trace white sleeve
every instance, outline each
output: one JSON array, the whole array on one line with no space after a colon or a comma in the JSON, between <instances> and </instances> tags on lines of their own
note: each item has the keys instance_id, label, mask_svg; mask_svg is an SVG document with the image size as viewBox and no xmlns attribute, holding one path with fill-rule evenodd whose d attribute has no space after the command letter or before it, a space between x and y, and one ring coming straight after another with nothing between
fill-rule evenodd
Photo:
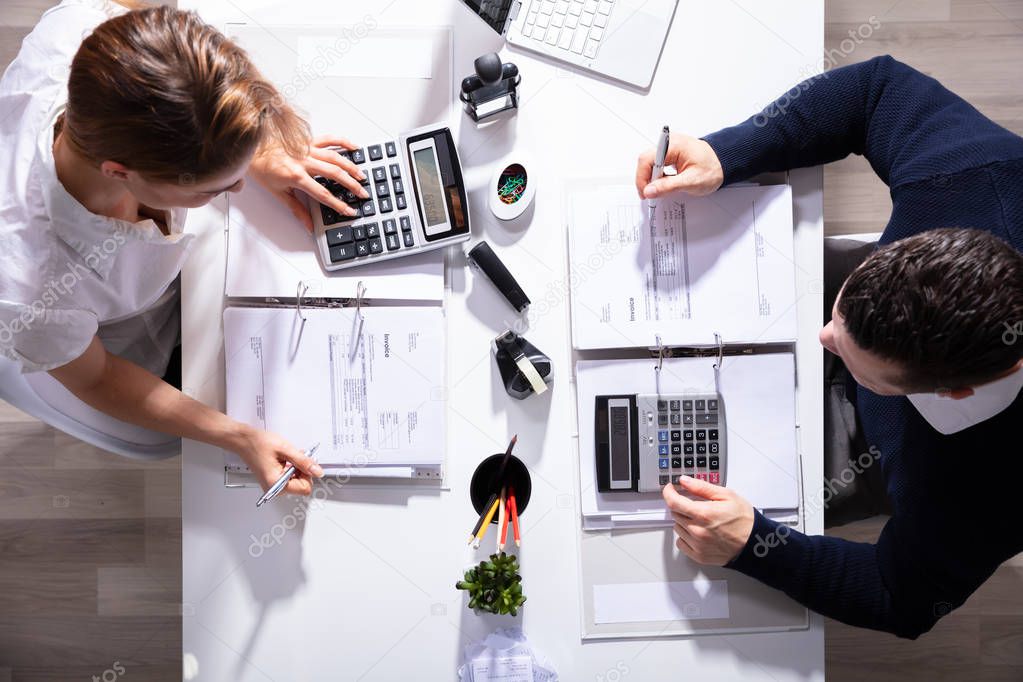
<instances>
[{"instance_id":1,"label":"white sleeve","mask_svg":"<svg viewBox=\"0 0 1023 682\"><path fill-rule=\"evenodd\" d=\"M52 309L39 300L30 305L5 301L0 301L0 351L5 357L20 363L23 372L47 371L65 365L83 354L97 333L98 321L94 312L78 309Z\"/></svg>"}]
</instances>

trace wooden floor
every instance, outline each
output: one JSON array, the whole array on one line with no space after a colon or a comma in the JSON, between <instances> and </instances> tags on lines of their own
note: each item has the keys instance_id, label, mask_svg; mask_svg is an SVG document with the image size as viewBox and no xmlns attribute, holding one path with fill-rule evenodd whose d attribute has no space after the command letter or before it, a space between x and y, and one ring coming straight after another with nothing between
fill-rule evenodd
<instances>
[{"instance_id":1,"label":"wooden floor","mask_svg":"<svg viewBox=\"0 0 1023 682\"><path fill-rule=\"evenodd\" d=\"M5 597L0 610L0 681L32 682L121 678L158 682L181 679L180 584L181 576L180 461L143 466L77 443L0 402L0 591ZM940 79L1002 125L1023 134L1023 0L828 0L827 5L827 47L840 50L849 31L871 25L870 36L839 61L839 65L889 53ZM1018 557L1004 566L960 609L915 643L827 622L827 677L831 681L946 680L1023 680L1023 558ZM885 188L862 159L846 159L825 169L825 230L830 234L880 230L886 223L891 206ZM5 66L16 53L21 40L50 2L46 0L4 0L0 9L0 66ZM874 519L828 531L834 535L869 541L876 537L884 519Z\"/></svg>"}]
</instances>

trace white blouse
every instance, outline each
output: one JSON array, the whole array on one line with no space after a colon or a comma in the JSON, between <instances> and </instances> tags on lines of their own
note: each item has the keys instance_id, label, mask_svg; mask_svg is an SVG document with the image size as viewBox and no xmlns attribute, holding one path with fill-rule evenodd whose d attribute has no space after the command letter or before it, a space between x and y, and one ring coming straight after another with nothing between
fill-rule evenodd
<instances>
[{"instance_id":1,"label":"white blouse","mask_svg":"<svg viewBox=\"0 0 1023 682\"><path fill-rule=\"evenodd\" d=\"M66 0L45 13L0 81L0 207L0 353L20 363L23 371L47 371L78 358L97 334L108 351L134 362L159 376L163 374L180 334L178 277L193 237L182 233L185 210L170 211L167 222L170 234L166 237L152 219L134 223L92 214L67 192L57 177L53 157L54 125L66 105L68 69L82 39L102 22L125 9L101 0Z\"/></svg>"}]
</instances>

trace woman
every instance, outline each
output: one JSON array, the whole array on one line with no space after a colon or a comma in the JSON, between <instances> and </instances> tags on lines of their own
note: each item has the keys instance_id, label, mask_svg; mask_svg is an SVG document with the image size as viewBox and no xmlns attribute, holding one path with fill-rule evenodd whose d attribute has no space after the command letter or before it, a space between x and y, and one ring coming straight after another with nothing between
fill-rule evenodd
<instances>
[{"instance_id":1,"label":"woman","mask_svg":"<svg viewBox=\"0 0 1023 682\"><path fill-rule=\"evenodd\" d=\"M193 237L181 233L184 209L203 205L222 192L239 192L247 176L265 186L311 230L311 219L297 192L304 192L340 211L354 213L311 178L324 175L359 193L361 173L328 146L352 147L341 138L310 141L306 125L253 66L243 51L192 14L160 6L132 11L98 0L67 0L46 13L0 81L0 176L4 184L0 207L0 351L27 371L47 371L82 401L118 419L238 452L267 488L291 461L301 471L285 491L307 495L321 468L279 436L248 427L188 397L162 379L179 336L178 277Z\"/></svg>"}]
</instances>

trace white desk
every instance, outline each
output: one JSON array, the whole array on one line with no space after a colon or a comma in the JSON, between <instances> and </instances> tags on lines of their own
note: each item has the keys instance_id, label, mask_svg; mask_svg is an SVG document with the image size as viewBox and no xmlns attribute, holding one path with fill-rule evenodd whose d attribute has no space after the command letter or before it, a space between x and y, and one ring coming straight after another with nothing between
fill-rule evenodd
<instances>
[{"instance_id":1,"label":"white desk","mask_svg":"<svg viewBox=\"0 0 1023 682\"><path fill-rule=\"evenodd\" d=\"M521 110L511 121L478 132L464 115L454 122L470 190L487 182L492 162L514 148L527 148L544 178L529 231L511 232L499 226L478 200L472 208L474 236L493 243L536 304L547 297L554 302L526 335L555 362L557 379L552 396L519 402L506 397L489 353L489 341L510 322L509 310L490 285L456 267L450 270L448 492L412 494L361 490L350 484L300 520L295 499L255 511L255 490L224 490L220 450L188 441L183 454L184 652L196 662L201 680L453 680L465 645L512 619L476 617L464 607L464 595L453 587L465 566L478 558L464 543L471 517L467 481L481 456L502 450L513 432L519 434L517 453L533 470L533 497L523 521L527 537L520 554L528 601L518 622L555 665L563 680L799 680L823 678L823 625L815 615L808 631L776 634L581 643L575 538L580 524L572 453L573 420L567 302L562 287L567 272L560 182L566 177L602 175L632 178L637 153L652 145L665 122L675 130L703 134L747 117L816 67L823 49L823 2L817 1L681 2L651 93L643 96L503 48L502 56L517 63L523 76ZM380 25L453 25L456 78L469 74L474 57L504 44L457 2L398 0L389 3L186 0L214 25L241 20L269 25L358 21L369 11ZM800 327L797 356L804 480L812 493L822 479L822 356L816 337L822 313L822 206L820 170L793 172ZM223 201L191 214L188 229L199 233L197 248L183 273L184 389L207 404L224 408L222 323L224 264ZM283 531L280 543L251 550L254 536ZM822 532L822 510L807 509L808 532Z\"/></svg>"}]
</instances>

